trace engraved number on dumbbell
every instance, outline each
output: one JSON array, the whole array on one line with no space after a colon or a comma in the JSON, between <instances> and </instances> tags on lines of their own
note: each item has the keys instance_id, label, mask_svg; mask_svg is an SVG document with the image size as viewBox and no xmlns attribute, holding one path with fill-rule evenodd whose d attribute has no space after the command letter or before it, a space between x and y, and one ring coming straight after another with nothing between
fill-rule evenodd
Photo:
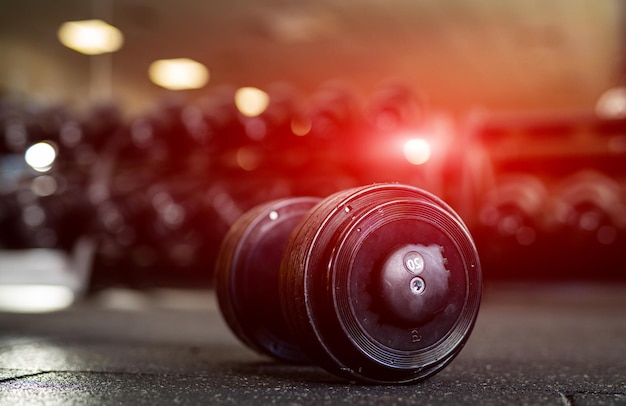
<instances>
[{"instance_id":1,"label":"engraved number on dumbbell","mask_svg":"<svg viewBox=\"0 0 626 406\"><path fill-rule=\"evenodd\" d=\"M404 264L406 268L409 272L413 274L417 274L421 273L424 269L424 259L420 253L412 251L405 255Z\"/></svg>"}]
</instances>

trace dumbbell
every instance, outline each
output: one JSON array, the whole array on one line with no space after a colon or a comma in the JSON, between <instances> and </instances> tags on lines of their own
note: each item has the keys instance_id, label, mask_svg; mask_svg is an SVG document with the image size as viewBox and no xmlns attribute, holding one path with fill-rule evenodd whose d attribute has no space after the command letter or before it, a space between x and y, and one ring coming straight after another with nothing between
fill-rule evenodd
<instances>
[{"instance_id":1,"label":"dumbbell","mask_svg":"<svg viewBox=\"0 0 626 406\"><path fill-rule=\"evenodd\" d=\"M278 199L255 207L240 217L225 236L216 262L215 287L219 306L224 319L235 335L252 349L280 360L295 363L313 362L338 376L353 381L382 384L415 382L428 378L449 364L467 342L477 316L482 290L482 277L478 255L470 233L458 215L439 198L418 188L400 184L376 184L338 192L324 199L305 197Z\"/></svg>"}]
</instances>

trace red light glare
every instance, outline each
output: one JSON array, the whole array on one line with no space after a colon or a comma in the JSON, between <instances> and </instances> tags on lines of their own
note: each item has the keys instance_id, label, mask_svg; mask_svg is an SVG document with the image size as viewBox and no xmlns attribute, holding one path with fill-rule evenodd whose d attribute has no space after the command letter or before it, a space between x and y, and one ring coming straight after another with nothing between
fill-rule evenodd
<instances>
[{"instance_id":1,"label":"red light glare","mask_svg":"<svg viewBox=\"0 0 626 406\"><path fill-rule=\"evenodd\" d=\"M430 143L426 140L422 138L413 138L406 141L403 148L405 159L406 157L407 161L414 165L421 165L426 163L430 159L432 151Z\"/></svg>"}]
</instances>

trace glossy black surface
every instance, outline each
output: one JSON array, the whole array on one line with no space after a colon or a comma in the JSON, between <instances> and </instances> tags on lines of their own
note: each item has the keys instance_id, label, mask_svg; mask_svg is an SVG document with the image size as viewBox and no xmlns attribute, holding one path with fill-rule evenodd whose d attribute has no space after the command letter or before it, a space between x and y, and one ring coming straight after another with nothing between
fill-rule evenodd
<instances>
[{"instance_id":1,"label":"glossy black surface","mask_svg":"<svg viewBox=\"0 0 626 406\"><path fill-rule=\"evenodd\" d=\"M246 213L234 224L222 244L216 267L216 288L222 312L228 324L241 340L253 348L282 360L294 362L303 362L307 359L292 336L283 316L279 295L279 274L281 261L290 235L295 226L304 214L321 199L310 197L295 198L281 199L257 206Z\"/></svg>"},{"instance_id":2,"label":"glossy black surface","mask_svg":"<svg viewBox=\"0 0 626 406\"><path fill-rule=\"evenodd\" d=\"M330 371L347 379L379 384L416 382L425 379L441 370L459 353L470 334L478 311L482 289L480 263L472 240L466 228L455 213L435 196L415 187L399 184L376 184L345 191L329 197L305 215L285 249L288 255L281 265L281 297L289 324L308 355ZM440 269L430 260L425 275L426 286L432 286L426 300L415 296L411 302L415 307L410 314L398 315L398 309L388 306L410 288L410 281L399 281L388 289L381 288L381 274L386 272L384 263L391 253L406 244L438 245L440 265L445 261L440 252L445 249L450 273Z\"/></svg>"}]
</instances>

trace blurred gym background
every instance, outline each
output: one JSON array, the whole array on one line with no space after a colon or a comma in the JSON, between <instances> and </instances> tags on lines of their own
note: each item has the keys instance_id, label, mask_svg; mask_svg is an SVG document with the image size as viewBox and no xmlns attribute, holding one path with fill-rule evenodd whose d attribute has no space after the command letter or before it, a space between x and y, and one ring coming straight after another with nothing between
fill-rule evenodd
<instances>
[{"instance_id":1,"label":"blurred gym background","mask_svg":"<svg viewBox=\"0 0 626 406\"><path fill-rule=\"evenodd\" d=\"M210 288L213 262L222 237L237 217L254 205L278 197L300 195L326 196L336 191L373 182L401 182L425 188L443 198L462 215L478 243L486 281L626 282L626 3L619 0L376 0L232 0L228 1L172 0L0 0L0 307L43 309L37 298L61 305L113 285L142 290L157 287Z\"/></svg>"}]
</instances>

